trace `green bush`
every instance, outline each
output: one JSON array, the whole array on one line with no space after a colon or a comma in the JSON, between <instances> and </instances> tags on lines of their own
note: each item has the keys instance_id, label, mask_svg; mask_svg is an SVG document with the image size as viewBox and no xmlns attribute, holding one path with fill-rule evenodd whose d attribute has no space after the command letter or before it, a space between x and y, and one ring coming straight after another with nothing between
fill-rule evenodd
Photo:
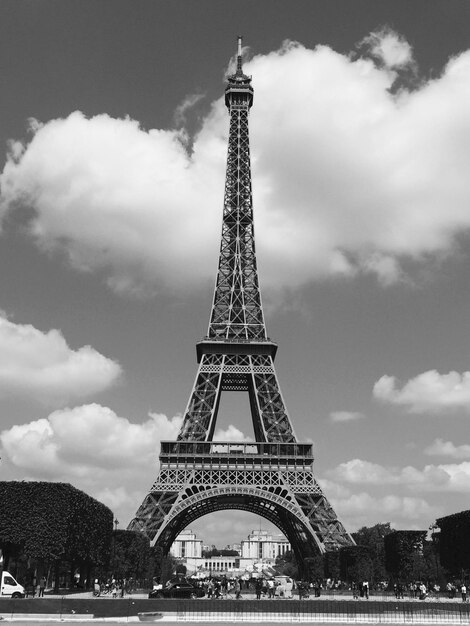
<instances>
[{"instance_id":1,"label":"green bush","mask_svg":"<svg viewBox=\"0 0 470 626\"><path fill-rule=\"evenodd\" d=\"M77 563L85 563L95 565L104 565L109 559L113 522L113 514L109 508L69 484L48 482L12 482L0 482L0 545L5 555L5 568L10 554L23 554L30 559L53 561L66 560Z\"/></svg>"}]
</instances>

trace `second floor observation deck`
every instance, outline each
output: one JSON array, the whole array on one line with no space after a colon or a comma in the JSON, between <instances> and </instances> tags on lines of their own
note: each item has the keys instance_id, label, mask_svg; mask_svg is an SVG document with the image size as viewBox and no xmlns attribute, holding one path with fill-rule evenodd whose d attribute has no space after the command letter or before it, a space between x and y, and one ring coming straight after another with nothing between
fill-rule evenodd
<instances>
[{"instance_id":1,"label":"second floor observation deck","mask_svg":"<svg viewBox=\"0 0 470 626\"><path fill-rule=\"evenodd\" d=\"M192 441L161 441L160 461L163 467L170 468L170 467L221 468L272 469L277 468L297 470L311 468L314 460L311 443L246 442Z\"/></svg>"}]
</instances>

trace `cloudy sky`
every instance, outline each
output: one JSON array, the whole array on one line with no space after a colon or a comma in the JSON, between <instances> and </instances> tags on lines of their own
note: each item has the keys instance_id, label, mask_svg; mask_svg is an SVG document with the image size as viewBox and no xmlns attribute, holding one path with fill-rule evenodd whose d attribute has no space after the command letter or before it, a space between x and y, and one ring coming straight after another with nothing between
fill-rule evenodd
<instances>
[{"instance_id":1,"label":"cloudy sky","mask_svg":"<svg viewBox=\"0 0 470 626\"><path fill-rule=\"evenodd\" d=\"M275 366L297 437L314 443L315 473L348 531L388 520L395 528L427 528L437 517L470 508L470 4L453 0L237 0L100 0L2 0L0 7L0 141L2 146L0 220L0 479L68 481L109 505L125 528L157 475L159 440L176 438L196 371L195 344L206 333L218 255L229 117L223 103L224 76L233 61L238 33L244 35L245 72L253 76L255 95L250 127L258 263L269 336L280 345ZM192 525L202 539L220 545L240 540L263 521L244 513L218 513ZM235 439L253 435L245 394L223 395L216 436Z\"/></svg>"}]
</instances>

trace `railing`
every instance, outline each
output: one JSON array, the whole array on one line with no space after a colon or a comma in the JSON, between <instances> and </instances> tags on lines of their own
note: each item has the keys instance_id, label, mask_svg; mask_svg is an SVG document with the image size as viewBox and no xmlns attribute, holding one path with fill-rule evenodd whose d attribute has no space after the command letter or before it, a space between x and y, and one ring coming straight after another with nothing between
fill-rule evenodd
<instances>
[{"instance_id":1,"label":"railing","mask_svg":"<svg viewBox=\"0 0 470 626\"><path fill-rule=\"evenodd\" d=\"M92 617L102 619L120 618L120 621L136 621L138 615L141 621L156 621L157 616L183 622L257 622L264 621L284 623L301 622L315 622L419 624L455 624L470 625L470 604L454 601L424 601L396 600L392 597L387 601L373 597L366 599L352 600L350 596L344 599L311 598L303 600L293 599L265 599L257 600L242 593L242 598L238 600L232 598L217 600L204 598L196 600L146 599L138 594L124 598L93 598L90 591L89 598L69 596L21 599L17 600L0 598L0 616L8 620L25 618L31 620L35 617L43 619L86 620Z\"/></svg>"},{"instance_id":2,"label":"railing","mask_svg":"<svg viewBox=\"0 0 470 626\"><path fill-rule=\"evenodd\" d=\"M313 458L312 448L312 444L308 443L278 443L256 442L210 442L188 441L161 441L161 455L166 456L222 456L226 457L227 455L234 456L287 458L298 457Z\"/></svg>"},{"instance_id":3,"label":"railing","mask_svg":"<svg viewBox=\"0 0 470 626\"><path fill-rule=\"evenodd\" d=\"M269 343L275 343L268 337L247 338L229 337L229 338L218 335L211 336L207 335L200 341L203 342L232 343L238 343L242 344L247 343L262 343L260 344ZM228 322L224 325L226 326L229 324ZM256 324L256 326L260 326L260 324Z\"/></svg>"}]
</instances>

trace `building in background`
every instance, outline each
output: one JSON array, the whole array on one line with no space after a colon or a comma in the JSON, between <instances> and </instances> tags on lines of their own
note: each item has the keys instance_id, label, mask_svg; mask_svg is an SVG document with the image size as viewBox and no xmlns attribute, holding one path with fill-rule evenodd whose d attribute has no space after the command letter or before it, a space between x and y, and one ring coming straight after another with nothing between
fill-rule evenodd
<instances>
[{"instance_id":1,"label":"building in background","mask_svg":"<svg viewBox=\"0 0 470 626\"><path fill-rule=\"evenodd\" d=\"M285 554L291 547L287 539L280 533L273 533L263 530L253 530L246 540L227 546L224 550L236 550L239 554L230 556L216 555L207 556L207 552L214 548L204 545L189 528L184 530L175 540L171 548L171 553L178 561L186 566L188 575L196 575L204 576L211 575L242 576L249 577L263 574L271 575L277 557Z\"/></svg>"},{"instance_id":2,"label":"building in background","mask_svg":"<svg viewBox=\"0 0 470 626\"><path fill-rule=\"evenodd\" d=\"M171 547L171 554L178 559L198 559L202 558L203 542L197 539L195 534L190 529L186 529L178 535Z\"/></svg>"},{"instance_id":3,"label":"building in background","mask_svg":"<svg viewBox=\"0 0 470 626\"><path fill-rule=\"evenodd\" d=\"M266 560L273 564L278 556L281 556L291 549L289 542L282 533L269 533L267 530L253 530L250 534L247 539L241 542L241 556L243 559L260 560Z\"/></svg>"}]
</instances>

